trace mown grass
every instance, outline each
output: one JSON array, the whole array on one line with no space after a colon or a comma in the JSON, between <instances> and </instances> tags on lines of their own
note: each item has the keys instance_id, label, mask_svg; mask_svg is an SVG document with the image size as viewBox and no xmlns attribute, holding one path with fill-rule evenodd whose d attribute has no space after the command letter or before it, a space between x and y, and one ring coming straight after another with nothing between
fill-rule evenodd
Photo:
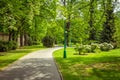
<instances>
[{"instance_id":1,"label":"mown grass","mask_svg":"<svg viewBox=\"0 0 120 80\"><path fill-rule=\"evenodd\" d=\"M73 48L68 48L67 51L67 58L65 59L63 59L63 49L55 51L54 54L53 54L58 66L59 66L59 68L63 76L63 79L66 80L120 80L120 49L112 50L108 52L91 53L84 55L75 55L74 56L75 52Z\"/></svg>"},{"instance_id":2,"label":"mown grass","mask_svg":"<svg viewBox=\"0 0 120 80\"><path fill-rule=\"evenodd\" d=\"M0 68L1 70L4 66L5 67L10 64L17 60L23 56L29 53L37 50L44 49L43 47L38 45L33 45L35 46L27 46L19 48L19 49L6 52L0 52Z\"/></svg>"}]
</instances>

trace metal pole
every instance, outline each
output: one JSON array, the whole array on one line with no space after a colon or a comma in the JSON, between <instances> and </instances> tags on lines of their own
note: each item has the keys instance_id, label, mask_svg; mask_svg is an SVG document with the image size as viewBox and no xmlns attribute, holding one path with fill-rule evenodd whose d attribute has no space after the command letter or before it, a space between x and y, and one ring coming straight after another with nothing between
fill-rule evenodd
<instances>
[{"instance_id":1,"label":"metal pole","mask_svg":"<svg viewBox=\"0 0 120 80\"><path fill-rule=\"evenodd\" d=\"M67 33L66 28L66 23L64 19L64 51L63 58L66 58L67 57L66 52L66 41L67 43L66 36Z\"/></svg>"}]
</instances>

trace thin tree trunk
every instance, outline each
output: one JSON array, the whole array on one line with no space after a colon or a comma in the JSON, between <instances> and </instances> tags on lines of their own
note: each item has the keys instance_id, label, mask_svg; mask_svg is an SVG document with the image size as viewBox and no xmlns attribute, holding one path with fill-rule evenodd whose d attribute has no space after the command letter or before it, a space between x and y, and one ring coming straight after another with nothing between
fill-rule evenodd
<instances>
[{"instance_id":1,"label":"thin tree trunk","mask_svg":"<svg viewBox=\"0 0 120 80\"><path fill-rule=\"evenodd\" d=\"M66 33L67 37L67 46L70 46L69 41L70 43L70 22L71 24L70 20L70 16L69 14L68 22L66 22L67 26L66 24L67 35Z\"/></svg>"},{"instance_id":2,"label":"thin tree trunk","mask_svg":"<svg viewBox=\"0 0 120 80\"><path fill-rule=\"evenodd\" d=\"M9 41L12 41L12 32L9 31Z\"/></svg>"},{"instance_id":3,"label":"thin tree trunk","mask_svg":"<svg viewBox=\"0 0 120 80\"><path fill-rule=\"evenodd\" d=\"M24 40L23 35L21 32L20 37L20 45L21 47L24 46L24 41L23 38Z\"/></svg>"},{"instance_id":4,"label":"thin tree trunk","mask_svg":"<svg viewBox=\"0 0 120 80\"><path fill-rule=\"evenodd\" d=\"M28 42L29 44L28 40L28 36L25 32L24 37L24 45L27 46L28 46Z\"/></svg>"},{"instance_id":5,"label":"thin tree trunk","mask_svg":"<svg viewBox=\"0 0 120 80\"><path fill-rule=\"evenodd\" d=\"M94 25L94 0L90 0L90 10L89 8L90 14L90 18L89 23L90 29L89 40L96 40L96 33Z\"/></svg>"}]
</instances>

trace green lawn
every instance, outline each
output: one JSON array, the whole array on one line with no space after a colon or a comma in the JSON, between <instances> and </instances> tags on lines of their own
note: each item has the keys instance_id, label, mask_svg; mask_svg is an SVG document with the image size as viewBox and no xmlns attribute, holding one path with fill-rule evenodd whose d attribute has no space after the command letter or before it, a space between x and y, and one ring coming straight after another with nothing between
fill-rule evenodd
<instances>
[{"instance_id":1,"label":"green lawn","mask_svg":"<svg viewBox=\"0 0 120 80\"><path fill-rule=\"evenodd\" d=\"M6 52L2 53L4 52L0 52L0 69L1 69L8 65L9 64L10 64L15 61L19 59L21 57L31 52L42 49L44 48L38 45L35 46L27 46L20 48L19 49Z\"/></svg>"},{"instance_id":2,"label":"green lawn","mask_svg":"<svg viewBox=\"0 0 120 80\"><path fill-rule=\"evenodd\" d=\"M120 80L120 49L112 50L108 52L92 53L91 53L84 55L75 55L74 56L75 52L73 48L68 48L67 51L67 59L63 59L63 49L55 51L53 55L54 55L56 61L58 66L59 66L60 71L62 74L64 80Z\"/></svg>"}]
</instances>

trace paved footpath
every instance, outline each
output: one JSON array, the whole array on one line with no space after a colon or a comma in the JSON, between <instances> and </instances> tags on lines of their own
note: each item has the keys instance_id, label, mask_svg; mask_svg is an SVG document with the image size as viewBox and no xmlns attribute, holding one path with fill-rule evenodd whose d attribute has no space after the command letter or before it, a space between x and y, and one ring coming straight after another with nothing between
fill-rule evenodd
<instances>
[{"instance_id":1,"label":"paved footpath","mask_svg":"<svg viewBox=\"0 0 120 80\"><path fill-rule=\"evenodd\" d=\"M0 71L0 80L61 80L61 78L56 66L54 60L52 56L53 51L58 50L56 49L60 49L60 47L54 47L56 48L51 48L47 49L34 52L31 53L23 57L6 68L2 71Z\"/></svg>"}]
</instances>

